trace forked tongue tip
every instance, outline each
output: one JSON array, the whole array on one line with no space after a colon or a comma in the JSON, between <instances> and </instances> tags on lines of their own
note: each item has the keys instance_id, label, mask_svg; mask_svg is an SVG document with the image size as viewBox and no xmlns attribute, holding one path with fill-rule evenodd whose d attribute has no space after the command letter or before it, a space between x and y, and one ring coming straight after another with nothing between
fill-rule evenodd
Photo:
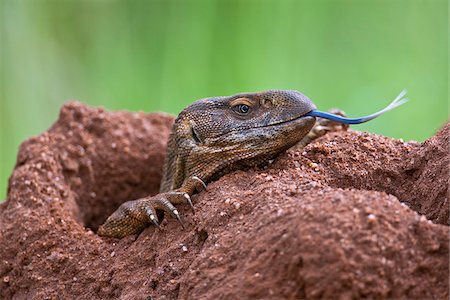
<instances>
[{"instance_id":1,"label":"forked tongue tip","mask_svg":"<svg viewBox=\"0 0 450 300\"><path fill-rule=\"evenodd\" d=\"M402 90L400 94L387 106L383 109L377 112L370 115L357 118L348 118L337 115L331 113L314 110L306 114L306 116L310 116L323 118L331 120L337 122L345 124L359 124L367 122L395 108L407 102L409 100L406 98L404 98L407 92L406 90Z\"/></svg>"}]
</instances>

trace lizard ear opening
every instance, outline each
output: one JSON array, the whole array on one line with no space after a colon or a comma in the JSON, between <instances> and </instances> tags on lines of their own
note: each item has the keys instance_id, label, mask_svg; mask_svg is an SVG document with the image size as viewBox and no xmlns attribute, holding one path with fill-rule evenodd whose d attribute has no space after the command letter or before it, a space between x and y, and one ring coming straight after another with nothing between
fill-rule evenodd
<instances>
[{"instance_id":1,"label":"lizard ear opening","mask_svg":"<svg viewBox=\"0 0 450 300\"><path fill-rule=\"evenodd\" d=\"M193 139L197 144L201 143L201 139L200 139L198 134L195 130L194 127L191 127L191 135Z\"/></svg>"}]
</instances>

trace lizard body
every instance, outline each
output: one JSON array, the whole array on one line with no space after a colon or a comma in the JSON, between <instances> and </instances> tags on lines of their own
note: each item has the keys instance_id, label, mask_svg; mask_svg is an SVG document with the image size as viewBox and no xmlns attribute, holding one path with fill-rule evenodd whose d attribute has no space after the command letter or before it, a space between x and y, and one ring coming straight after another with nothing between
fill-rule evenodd
<instances>
[{"instance_id":1,"label":"lizard body","mask_svg":"<svg viewBox=\"0 0 450 300\"><path fill-rule=\"evenodd\" d=\"M329 114L317 111L311 100L297 91L274 90L256 93L246 93L225 97L217 97L198 100L183 110L175 120L169 140L160 191L157 195L123 203L98 229L99 235L119 238L139 232L152 223L159 228L156 210L163 210L181 222L181 218L174 204L187 203L193 208L190 198L195 192L205 188L207 183L231 171L263 164L303 140L304 146L318 135L323 135L328 128L322 121L314 127L317 113L321 118L327 118ZM345 123L355 119L346 119L332 114L333 121ZM359 124L367 120L363 119L358 119ZM327 125L335 122L323 119L318 119L328 121Z\"/></svg>"}]
</instances>

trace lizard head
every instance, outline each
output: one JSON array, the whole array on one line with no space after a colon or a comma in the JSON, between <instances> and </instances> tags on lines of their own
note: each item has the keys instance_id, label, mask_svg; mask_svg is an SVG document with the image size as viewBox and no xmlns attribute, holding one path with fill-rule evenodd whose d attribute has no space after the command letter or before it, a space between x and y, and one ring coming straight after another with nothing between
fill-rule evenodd
<instances>
[{"instance_id":1,"label":"lizard head","mask_svg":"<svg viewBox=\"0 0 450 300\"><path fill-rule=\"evenodd\" d=\"M263 156L278 153L292 146L302 139L310 130L315 122L315 117L305 115L316 108L312 101L302 94L296 91L282 90L273 90L256 93L244 93L231 96L209 98L198 100L181 112L176 121L175 129L184 133L179 132L178 136L188 136L192 138L179 141L178 146L192 149L191 154L208 152L210 157L212 153L219 153L218 157L225 159L228 152L230 157L245 159L256 156Z\"/></svg>"},{"instance_id":2,"label":"lizard head","mask_svg":"<svg viewBox=\"0 0 450 300\"><path fill-rule=\"evenodd\" d=\"M213 175L224 174L232 169L255 165L263 163L302 140L312 128L317 117L323 118L345 124L358 124L369 121L406 102L404 91L384 109L370 115L358 118L349 118L317 110L314 104L304 95L296 91L282 90L273 90L256 93L243 93L231 96L207 98L196 101L181 112L175 121L169 142L169 154L166 159L162 190L166 191L180 186L183 181L190 176L194 175L207 181Z\"/></svg>"}]
</instances>

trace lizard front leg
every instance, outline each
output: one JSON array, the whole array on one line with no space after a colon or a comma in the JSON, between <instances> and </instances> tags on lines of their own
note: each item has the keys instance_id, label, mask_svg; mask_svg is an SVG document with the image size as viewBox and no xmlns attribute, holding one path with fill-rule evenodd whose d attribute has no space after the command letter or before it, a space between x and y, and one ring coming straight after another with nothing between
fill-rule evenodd
<instances>
[{"instance_id":1,"label":"lizard front leg","mask_svg":"<svg viewBox=\"0 0 450 300\"><path fill-rule=\"evenodd\" d=\"M195 191L200 191L207 188L205 183L196 176L190 176L183 184L180 188L175 190L158 194L152 197L147 197L123 203L114 213L110 215L103 225L100 226L97 233L101 236L120 238L141 232L148 225L153 224L159 228L159 221L157 217L156 210L161 210L167 213L171 216L179 221L184 229L184 226L179 213L174 204L187 203L193 211L193 206L190 197Z\"/></svg>"}]
</instances>

